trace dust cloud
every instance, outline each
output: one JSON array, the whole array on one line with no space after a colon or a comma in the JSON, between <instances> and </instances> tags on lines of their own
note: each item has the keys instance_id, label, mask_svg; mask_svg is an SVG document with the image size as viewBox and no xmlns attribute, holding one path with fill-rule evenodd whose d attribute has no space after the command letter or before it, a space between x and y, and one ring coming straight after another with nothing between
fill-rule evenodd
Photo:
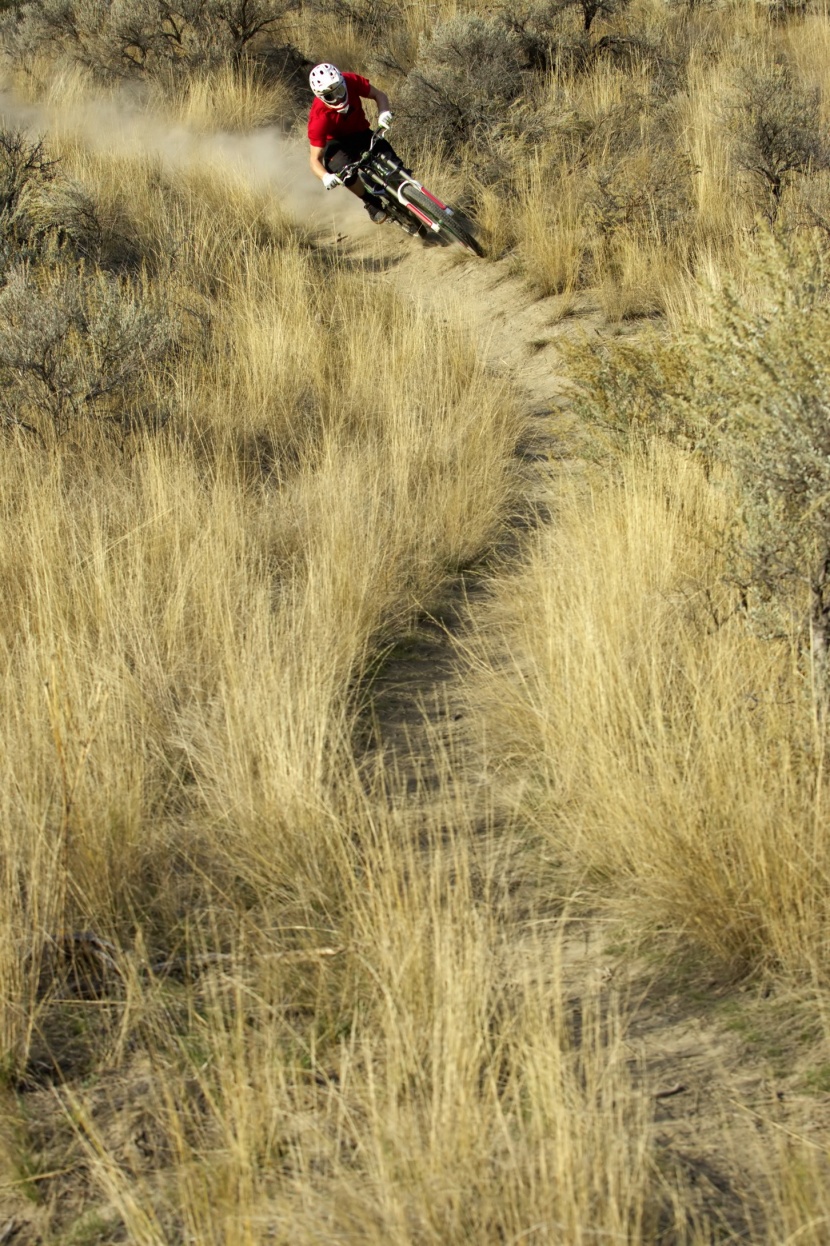
<instances>
[{"instance_id":1,"label":"dust cloud","mask_svg":"<svg viewBox=\"0 0 830 1246\"><path fill-rule=\"evenodd\" d=\"M156 161L169 174L198 168L240 178L253 188L272 193L282 209L298 221L335 234L345 227L352 235L372 229L355 198L342 188L327 193L308 168L308 148L303 138L289 137L277 127L265 127L245 133L195 131L147 110L128 97L51 106L20 101L8 90L0 90L0 126L21 129L34 137L43 137L55 156L59 156L62 135L98 153L142 154Z\"/></svg>"}]
</instances>

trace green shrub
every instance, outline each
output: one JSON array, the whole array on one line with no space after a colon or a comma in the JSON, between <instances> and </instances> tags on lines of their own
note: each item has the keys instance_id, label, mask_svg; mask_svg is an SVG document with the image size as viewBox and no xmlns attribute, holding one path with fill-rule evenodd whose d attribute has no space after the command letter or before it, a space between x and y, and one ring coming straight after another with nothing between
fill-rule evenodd
<instances>
[{"instance_id":1,"label":"green shrub","mask_svg":"<svg viewBox=\"0 0 830 1246\"><path fill-rule=\"evenodd\" d=\"M727 285L712 304L712 327L700 336L695 353L693 401L708 425L710 447L735 473L741 505L734 540L734 572L757 626L767 635L798 633L811 641L812 652L825 675L830 651L830 375L826 364L830 350L830 306L827 299L827 256L806 241L783 243L770 240L753 263L755 283L760 293L755 306L749 305L734 286Z\"/></svg>"},{"instance_id":2,"label":"green shrub","mask_svg":"<svg viewBox=\"0 0 830 1246\"><path fill-rule=\"evenodd\" d=\"M637 342L583 345L571 351L572 372L582 387L581 410L618 448L625 440L664 436L725 467L725 486L734 490L735 512L730 541L730 578L755 631L769 638L797 636L825 680L830 674L830 407L830 303L827 296L829 274L827 253L805 239L781 241L769 236L749 265L751 297L730 282L710 294L706 328L696 327L673 339L654 333Z\"/></svg>"},{"instance_id":3,"label":"green shrub","mask_svg":"<svg viewBox=\"0 0 830 1246\"><path fill-rule=\"evenodd\" d=\"M659 436L693 447L699 441L701 426L687 400L692 382L689 353L681 344L652 329L635 341L611 338L601 341L585 340L562 344L569 374L580 386L575 403L578 412L600 436L598 447L604 443L616 455L629 449L633 443L641 444Z\"/></svg>"}]
</instances>

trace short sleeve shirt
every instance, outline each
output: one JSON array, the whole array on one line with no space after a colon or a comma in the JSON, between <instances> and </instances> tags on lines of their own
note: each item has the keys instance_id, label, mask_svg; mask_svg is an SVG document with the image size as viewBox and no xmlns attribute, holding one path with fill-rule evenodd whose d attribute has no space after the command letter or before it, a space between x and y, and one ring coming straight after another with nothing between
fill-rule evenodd
<instances>
[{"instance_id":1,"label":"short sleeve shirt","mask_svg":"<svg viewBox=\"0 0 830 1246\"><path fill-rule=\"evenodd\" d=\"M349 107L348 111L339 113L328 107L319 99L315 97L310 110L308 122L308 136L311 146L322 148L332 139L361 132L370 128L361 100L370 96L371 85L368 79L352 73L343 73L347 88Z\"/></svg>"}]
</instances>

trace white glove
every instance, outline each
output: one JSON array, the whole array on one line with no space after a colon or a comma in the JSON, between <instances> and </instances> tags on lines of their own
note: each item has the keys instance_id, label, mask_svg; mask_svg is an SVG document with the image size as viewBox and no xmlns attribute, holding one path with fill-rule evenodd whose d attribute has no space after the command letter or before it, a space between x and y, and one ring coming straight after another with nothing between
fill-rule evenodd
<instances>
[{"instance_id":1,"label":"white glove","mask_svg":"<svg viewBox=\"0 0 830 1246\"><path fill-rule=\"evenodd\" d=\"M332 172L326 172L322 179L323 185L326 190L330 190L341 183L338 175Z\"/></svg>"},{"instance_id":2,"label":"white glove","mask_svg":"<svg viewBox=\"0 0 830 1246\"><path fill-rule=\"evenodd\" d=\"M391 110L383 110L378 117L378 127L384 130L388 129L392 124L393 116Z\"/></svg>"}]
</instances>

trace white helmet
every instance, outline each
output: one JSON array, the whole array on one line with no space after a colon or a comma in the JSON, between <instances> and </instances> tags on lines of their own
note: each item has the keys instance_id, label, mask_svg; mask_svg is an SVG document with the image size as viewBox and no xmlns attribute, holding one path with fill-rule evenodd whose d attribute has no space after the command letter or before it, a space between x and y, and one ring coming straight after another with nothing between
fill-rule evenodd
<instances>
[{"instance_id":1,"label":"white helmet","mask_svg":"<svg viewBox=\"0 0 830 1246\"><path fill-rule=\"evenodd\" d=\"M309 77L309 83L313 92L327 107L339 112L345 112L349 109L347 86L343 75L335 65L328 63L322 63L315 66L311 71Z\"/></svg>"}]
</instances>

